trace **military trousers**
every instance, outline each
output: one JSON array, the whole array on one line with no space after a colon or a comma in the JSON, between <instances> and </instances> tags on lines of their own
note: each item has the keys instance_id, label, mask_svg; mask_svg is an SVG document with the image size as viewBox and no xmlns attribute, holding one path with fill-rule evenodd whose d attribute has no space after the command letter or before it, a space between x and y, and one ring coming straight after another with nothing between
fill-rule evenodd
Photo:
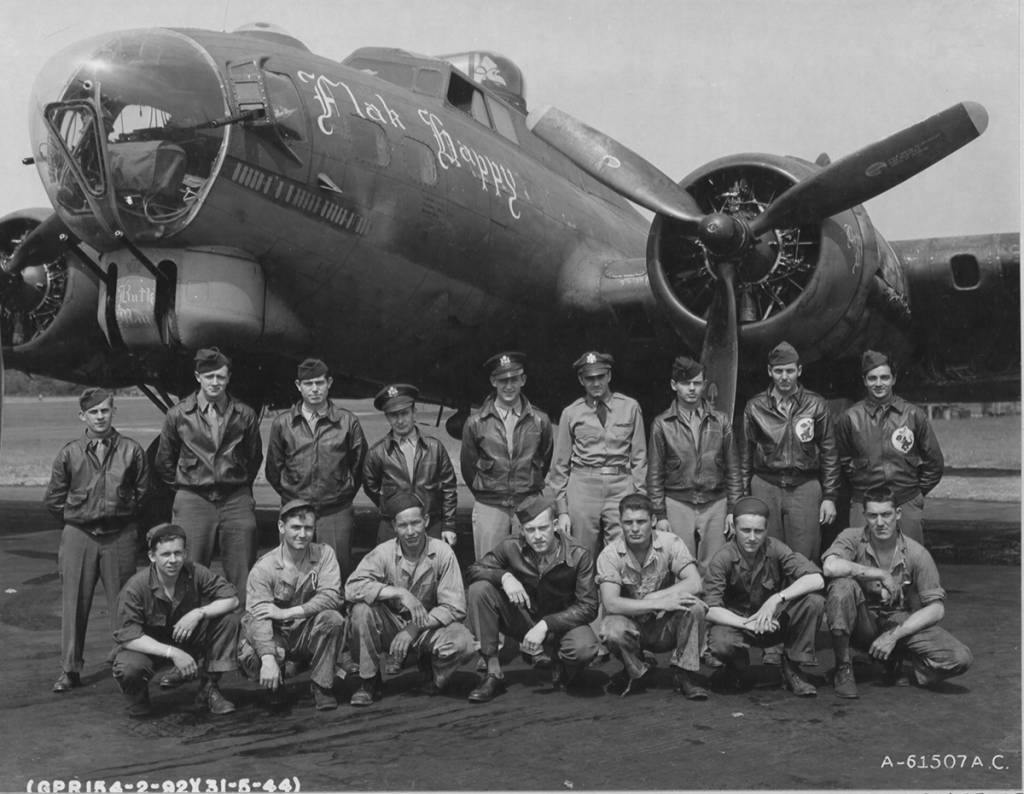
<instances>
[{"instance_id":1,"label":"military trousers","mask_svg":"<svg viewBox=\"0 0 1024 794\"><path fill-rule=\"evenodd\" d=\"M122 587L135 572L135 546L137 529L135 522L126 522L120 531L107 534L96 535L67 524L62 532L58 554L58 569L61 583L62 601L61 640L61 662L64 672L81 672L84 666L84 651L88 622L97 583L102 581L106 597L110 630L115 631L119 625L117 617L117 598Z\"/></svg>"},{"instance_id":2,"label":"military trousers","mask_svg":"<svg viewBox=\"0 0 1024 794\"><path fill-rule=\"evenodd\" d=\"M706 607L698 603L685 610L676 610L640 620L617 614L606 615L601 622L599 634L601 640L612 654L622 662L631 679L639 678L648 671L648 665L642 659L642 651L661 652L671 650L670 664L687 671L699 671L702 640Z\"/></svg>"},{"instance_id":3,"label":"military trousers","mask_svg":"<svg viewBox=\"0 0 1024 794\"><path fill-rule=\"evenodd\" d=\"M350 612L350 636L349 649L359 667L360 679L372 679L384 668L384 659L395 636L408 624L407 620L384 604L368 604L360 602L352 605ZM470 631L461 622L454 622L445 626L423 630L417 635L404 659L395 660L400 667L416 662L424 666L429 664L438 687L442 689L454 671L475 654L477 645Z\"/></svg>"},{"instance_id":4,"label":"military trousers","mask_svg":"<svg viewBox=\"0 0 1024 794\"><path fill-rule=\"evenodd\" d=\"M821 548L821 530L819 520L822 490L820 484L815 478L795 486L781 486L770 483L755 474L752 478L750 489L752 495L765 501L770 506L767 527L768 535L779 540L814 563L818 565Z\"/></svg>"},{"instance_id":5,"label":"military trousers","mask_svg":"<svg viewBox=\"0 0 1024 794\"><path fill-rule=\"evenodd\" d=\"M879 635L900 625L911 615L907 611L899 610L874 609L867 603L863 590L855 580L849 577L840 577L830 580L826 602L826 615L831 633L847 634L853 646L866 651ZM947 631L934 624L901 639L896 644L895 653L902 655L910 664L918 684L927 685L964 673L971 665L974 657L969 648Z\"/></svg>"},{"instance_id":6,"label":"military trousers","mask_svg":"<svg viewBox=\"0 0 1024 794\"><path fill-rule=\"evenodd\" d=\"M215 499L208 499L196 492L185 489L177 490L173 505L173 522L181 526L186 533L188 558L207 567L211 565L215 544L218 543L225 577L238 591L240 609L244 609L248 573L256 561L258 545L254 498L250 486L241 486L230 490Z\"/></svg>"},{"instance_id":7,"label":"military trousers","mask_svg":"<svg viewBox=\"0 0 1024 794\"><path fill-rule=\"evenodd\" d=\"M273 639L278 663L289 660L309 664L311 680L327 690L333 685L339 656L345 639L346 620L337 610L328 609L294 623L286 622L276 626ZM242 640L239 645L239 664L250 679L258 681L262 660L254 645L251 630L252 621L248 613L242 620Z\"/></svg>"},{"instance_id":8,"label":"military trousers","mask_svg":"<svg viewBox=\"0 0 1024 794\"><path fill-rule=\"evenodd\" d=\"M524 608L513 604L501 589L486 581L475 581L469 587L467 593L467 625L479 643L481 655L490 657L497 656L499 651L499 632L520 641L537 622ZM574 667L588 665L597 656L599 648L597 637L589 625L585 624L557 634L549 630L543 643L544 650L552 657L557 653L558 658Z\"/></svg>"}]
</instances>

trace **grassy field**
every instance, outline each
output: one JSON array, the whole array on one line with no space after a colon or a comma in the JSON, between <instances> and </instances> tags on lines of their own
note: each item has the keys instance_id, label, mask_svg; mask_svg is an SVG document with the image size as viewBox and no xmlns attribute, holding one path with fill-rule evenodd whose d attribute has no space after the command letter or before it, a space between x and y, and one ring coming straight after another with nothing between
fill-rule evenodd
<instances>
[{"instance_id":1,"label":"grassy field","mask_svg":"<svg viewBox=\"0 0 1024 794\"><path fill-rule=\"evenodd\" d=\"M954 469L998 469L1003 476L965 477L958 472L947 476L933 494L937 497L1016 501L1020 499L1021 419L1018 415L972 419L935 421L935 427L944 451L947 467ZM3 431L0 447L0 485L46 485L53 458L60 446L82 432L83 426L78 419L77 401L73 398L7 398L4 402ZM115 423L120 431L146 445L158 435L162 416L148 401L142 398L118 399ZM358 416L371 443L382 436L387 428L382 416L365 400L344 403ZM442 439L454 461L458 456L458 442L450 438L441 427L436 427L437 409L421 405L418 414L423 431ZM263 422L264 442L272 416Z\"/></svg>"}]
</instances>

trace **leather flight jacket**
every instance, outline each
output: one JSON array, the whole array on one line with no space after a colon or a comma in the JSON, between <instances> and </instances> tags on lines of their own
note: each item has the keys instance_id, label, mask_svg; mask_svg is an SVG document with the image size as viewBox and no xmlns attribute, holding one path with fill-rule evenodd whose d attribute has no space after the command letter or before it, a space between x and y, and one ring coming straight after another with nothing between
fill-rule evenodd
<instances>
[{"instance_id":1,"label":"leather flight jacket","mask_svg":"<svg viewBox=\"0 0 1024 794\"><path fill-rule=\"evenodd\" d=\"M195 392L168 410L161 433L154 467L160 479L175 489L186 488L212 499L243 486L250 487L258 474L263 457L259 420L252 408L230 397L221 419L223 424L220 443L216 447L198 405Z\"/></svg>"},{"instance_id":2,"label":"leather flight jacket","mask_svg":"<svg viewBox=\"0 0 1024 794\"><path fill-rule=\"evenodd\" d=\"M716 501L726 496L730 508L742 495L739 458L734 442L731 424L724 414L703 403L698 442L695 446L692 433L674 404L657 416L652 423L648 448L647 492L654 504L656 518L666 518L665 496L671 497L677 501L699 505Z\"/></svg>"},{"instance_id":3,"label":"leather flight jacket","mask_svg":"<svg viewBox=\"0 0 1024 794\"><path fill-rule=\"evenodd\" d=\"M533 406L525 397L521 398L520 416L514 428L512 454L508 449L504 423L495 406L494 394L487 397L480 409L469 417L463 429L460 462L461 473L476 501L496 507L515 508L526 496L541 491L550 465L553 443L553 431L551 422L547 414Z\"/></svg>"},{"instance_id":4,"label":"leather flight jacket","mask_svg":"<svg viewBox=\"0 0 1024 794\"><path fill-rule=\"evenodd\" d=\"M145 452L137 442L112 430L106 438L109 445L103 462L98 461L92 447L97 438L84 435L64 445L56 457L44 500L45 507L60 520L96 534L118 531L138 515L149 484L149 466Z\"/></svg>"},{"instance_id":5,"label":"leather flight jacket","mask_svg":"<svg viewBox=\"0 0 1024 794\"><path fill-rule=\"evenodd\" d=\"M268 441L265 477L284 502L294 499L304 499L315 505L319 514L351 504L362 482L362 470L367 451L367 442L357 418L349 411L339 408L329 401L326 413L318 420L315 430L311 430L301 410L301 400L273 420Z\"/></svg>"},{"instance_id":6,"label":"leather flight jacket","mask_svg":"<svg viewBox=\"0 0 1024 794\"><path fill-rule=\"evenodd\" d=\"M859 501L866 490L884 485L892 488L897 504L904 504L920 494L925 495L937 485L943 474L944 458L937 438L923 409L895 395L887 405L880 406L868 400L859 401L840 416L836 424L836 437L842 470L851 489L853 499Z\"/></svg>"},{"instance_id":7,"label":"leather flight jacket","mask_svg":"<svg viewBox=\"0 0 1024 794\"><path fill-rule=\"evenodd\" d=\"M770 483L783 487L795 487L813 479L821 481L822 499L835 500L838 493L840 470L832 418L826 401L820 395L798 386L793 395L793 408L787 415L778 408L769 388L750 399L744 411L744 428L745 442L742 446L741 465L744 492L749 493L751 477L755 474Z\"/></svg>"},{"instance_id":8,"label":"leather flight jacket","mask_svg":"<svg viewBox=\"0 0 1024 794\"><path fill-rule=\"evenodd\" d=\"M552 634L561 635L575 628L591 623L598 615L598 594L594 561L589 551L578 545L563 533L555 531L555 542L560 544L560 551L554 564L542 571L539 567L536 554L521 535L506 538L497 547L469 566L466 573L467 586L476 581L488 581L501 592L501 580L505 573L511 573L523 586L530 599L530 607L523 607L535 621L544 620Z\"/></svg>"},{"instance_id":9,"label":"leather flight jacket","mask_svg":"<svg viewBox=\"0 0 1024 794\"><path fill-rule=\"evenodd\" d=\"M439 440L417 432L417 447L414 458L414 476L411 482L406 459L393 432L389 432L369 449L363 466L363 490L379 509L395 494L401 491L413 491L423 504L428 524L442 519L442 531L455 531L455 517L457 506L457 482L454 469L446 450Z\"/></svg>"}]
</instances>

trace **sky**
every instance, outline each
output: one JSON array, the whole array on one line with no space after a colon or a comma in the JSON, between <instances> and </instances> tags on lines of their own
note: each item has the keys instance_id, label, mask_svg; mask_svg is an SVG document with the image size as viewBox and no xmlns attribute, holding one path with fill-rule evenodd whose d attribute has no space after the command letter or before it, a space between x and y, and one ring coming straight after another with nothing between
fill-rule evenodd
<instances>
[{"instance_id":1,"label":"sky","mask_svg":"<svg viewBox=\"0 0 1024 794\"><path fill-rule=\"evenodd\" d=\"M0 0L0 161L1 215L30 206L48 206L34 168L19 162L30 153L27 116L32 82L47 59L75 41L106 31L157 26L231 30L254 21L275 23L306 43L313 52L340 60L360 46L394 46L429 55L488 48L514 60L524 72L530 108L553 104L623 142L677 180L714 158L745 152L791 154L812 160L824 151L835 159L963 100L978 101L989 110L989 128L982 137L929 170L865 205L877 228L890 240L1020 230L1020 7L1017 0L718 0L376 0L356 3L349 0L131 0L80 0L76 2Z\"/></svg>"}]
</instances>

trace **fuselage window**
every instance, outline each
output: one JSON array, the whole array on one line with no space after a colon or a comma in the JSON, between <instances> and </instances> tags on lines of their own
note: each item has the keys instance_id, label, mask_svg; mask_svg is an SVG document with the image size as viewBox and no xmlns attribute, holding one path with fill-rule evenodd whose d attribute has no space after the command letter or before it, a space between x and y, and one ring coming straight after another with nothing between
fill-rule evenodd
<instances>
[{"instance_id":1,"label":"fuselage window","mask_svg":"<svg viewBox=\"0 0 1024 794\"><path fill-rule=\"evenodd\" d=\"M301 111L301 103L297 90L289 77L280 74L264 71L264 78L269 104L276 124L283 138L287 140L303 140L304 117Z\"/></svg>"},{"instance_id":2,"label":"fuselage window","mask_svg":"<svg viewBox=\"0 0 1024 794\"><path fill-rule=\"evenodd\" d=\"M508 109L499 103L488 98L487 104L494 122L495 129L502 135L514 143L519 144L511 114Z\"/></svg>"},{"instance_id":3,"label":"fuselage window","mask_svg":"<svg viewBox=\"0 0 1024 794\"><path fill-rule=\"evenodd\" d=\"M416 91L433 96L437 96L441 93L442 75L438 70L432 69L419 69L416 75L414 87Z\"/></svg>"},{"instance_id":4,"label":"fuselage window","mask_svg":"<svg viewBox=\"0 0 1024 794\"><path fill-rule=\"evenodd\" d=\"M404 167L411 177L426 185L436 185L438 176L434 151L421 142L410 138L403 138L403 145L402 150Z\"/></svg>"},{"instance_id":5,"label":"fuselage window","mask_svg":"<svg viewBox=\"0 0 1024 794\"><path fill-rule=\"evenodd\" d=\"M390 162L390 150L384 129L377 123L351 114L346 120L350 128L355 155L360 160L381 167L387 167Z\"/></svg>"}]
</instances>

